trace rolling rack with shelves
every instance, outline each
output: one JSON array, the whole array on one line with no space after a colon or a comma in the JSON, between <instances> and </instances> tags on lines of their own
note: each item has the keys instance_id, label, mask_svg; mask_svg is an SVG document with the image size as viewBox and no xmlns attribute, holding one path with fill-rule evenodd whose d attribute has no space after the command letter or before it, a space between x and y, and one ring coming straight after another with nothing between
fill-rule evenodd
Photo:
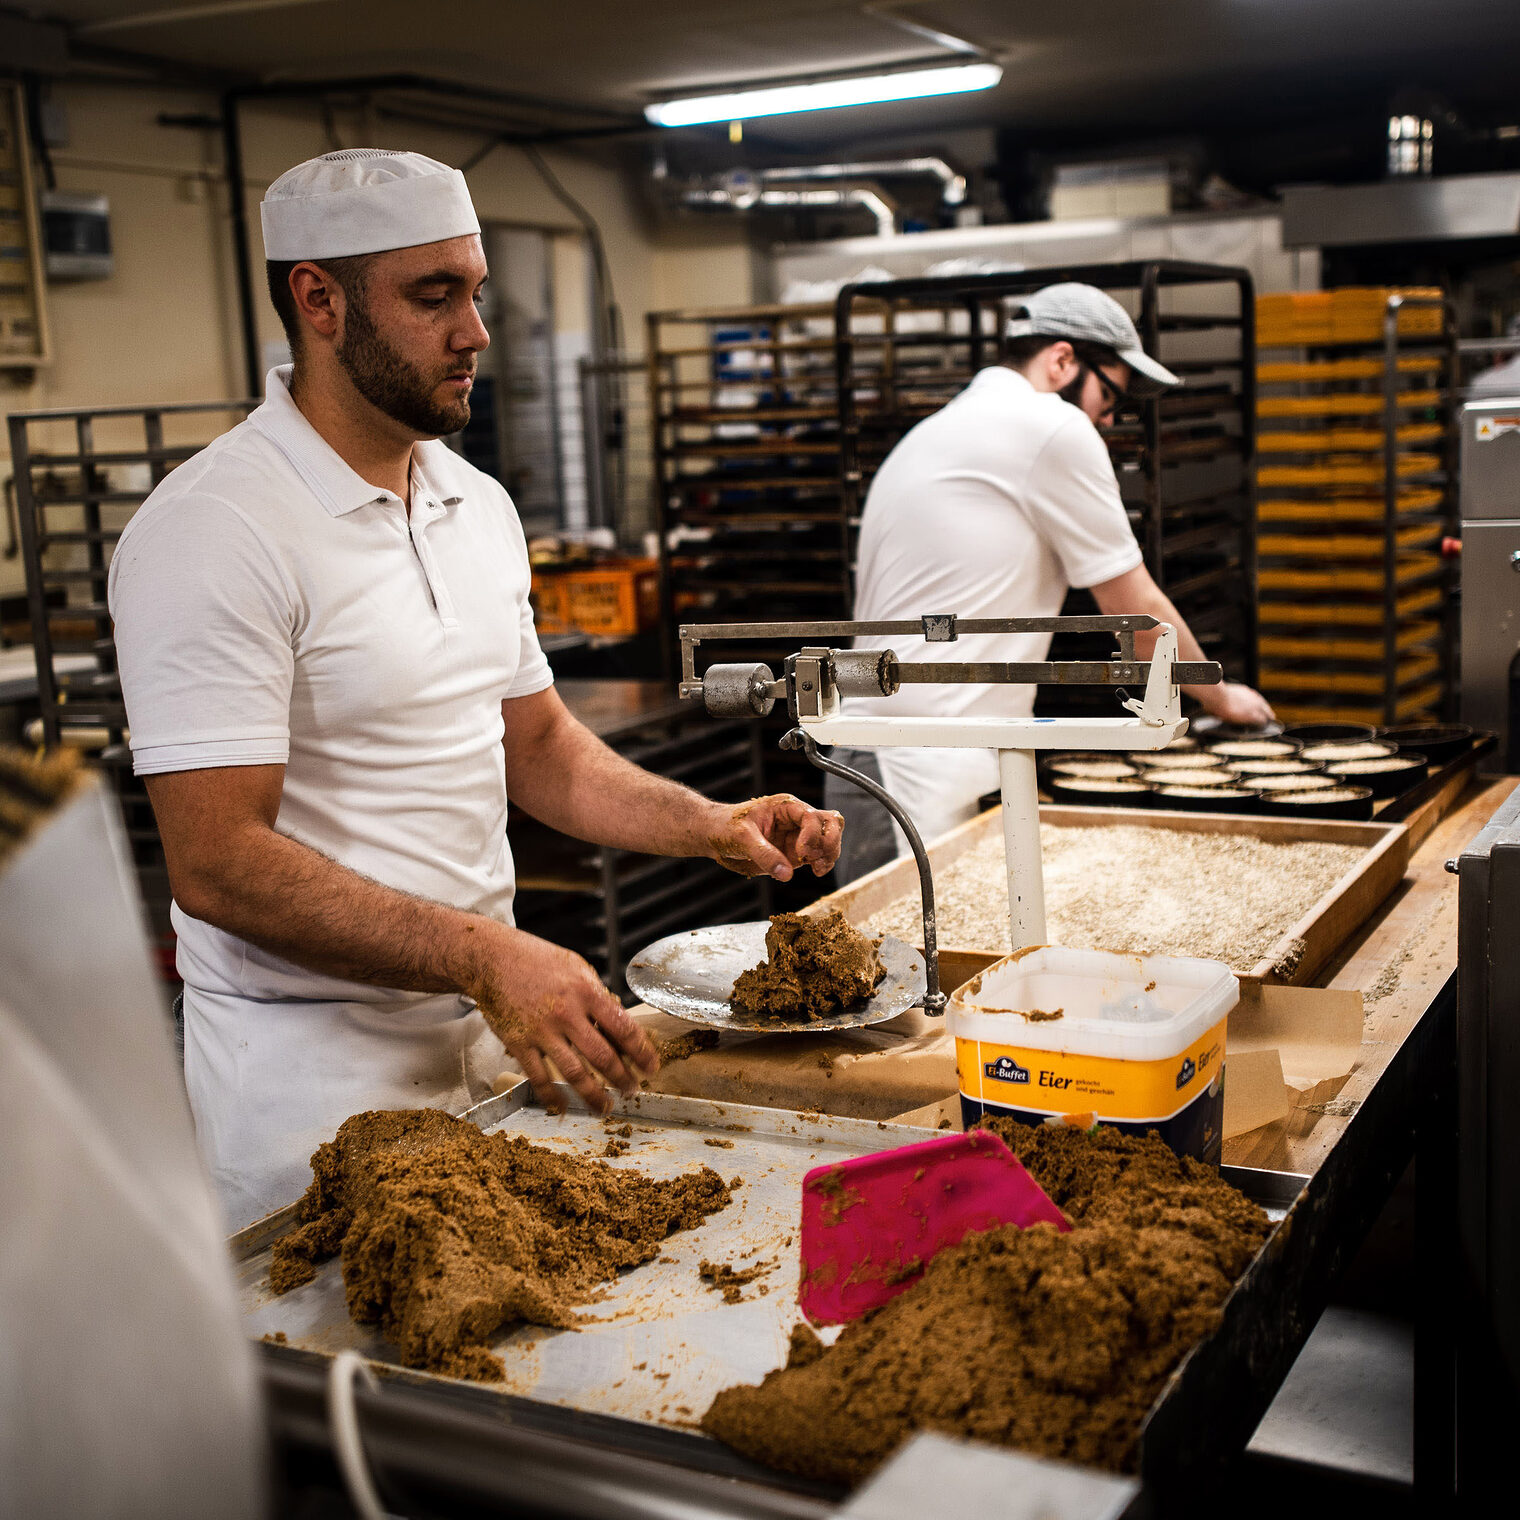
<instances>
[{"instance_id":1,"label":"rolling rack with shelves","mask_svg":"<svg viewBox=\"0 0 1520 1520\"><path fill-rule=\"evenodd\" d=\"M683 620L728 622L836 619L846 615L847 575L839 535L838 441L832 307L815 304L662 311L647 317L647 359L659 545L662 621L673 680L676 631ZM822 800L818 774L803 759L779 750L780 721L766 720L762 753L764 789L790 791L814 803ZM745 650L746 657L780 659L791 650ZM733 657L717 645L704 653L709 661Z\"/></svg>"},{"instance_id":2,"label":"rolling rack with shelves","mask_svg":"<svg viewBox=\"0 0 1520 1520\"><path fill-rule=\"evenodd\" d=\"M955 277L919 278L845 286L836 301L835 318L841 476L839 529L842 557L853 568L861 513L875 470L905 431L951 399L979 369L1001 358L1006 319L1021 297L1052 283L1078 281L1104 289L1132 311L1145 348L1184 379L1179 391L1124 407L1107 437L1125 504L1148 567L1197 635L1207 658L1221 662L1229 679L1256 679L1254 457L1255 416L1254 303L1251 275L1242 269L1167 259ZM1091 693L1042 691L1038 712L1086 710ZM1066 614L1092 612L1091 597L1078 591L1067 600ZM1074 644L1052 648L1051 659L1087 658L1091 652Z\"/></svg>"},{"instance_id":3,"label":"rolling rack with shelves","mask_svg":"<svg viewBox=\"0 0 1520 1520\"><path fill-rule=\"evenodd\" d=\"M111 556L127 521L167 473L243 417L257 404L251 400L147 406L121 406L12 413L8 420L19 536L27 587L43 744L50 749L65 743L81 749L104 770L119 801L141 891L162 957L171 944L168 873L145 785L133 772L107 592Z\"/></svg>"},{"instance_id":4,"label":"rolling rack with shelves","mask_svg":"<svg viewBox=\"0 0 1520 1520\"><path fill-rule=\"evenodd\" d=\"M1258 522L1262 686L1287 722L1340 721L1384 725L1449 714L1453 690L1455 624L1452 615L1452 569L1442 553L1443 539L1455 531L1456 343L1451 307L1439 290L1371 287L1263 297L1258 307L1259 348L1269 355L1257 368L1259 433Z\"/></svg>"}]
</instances>

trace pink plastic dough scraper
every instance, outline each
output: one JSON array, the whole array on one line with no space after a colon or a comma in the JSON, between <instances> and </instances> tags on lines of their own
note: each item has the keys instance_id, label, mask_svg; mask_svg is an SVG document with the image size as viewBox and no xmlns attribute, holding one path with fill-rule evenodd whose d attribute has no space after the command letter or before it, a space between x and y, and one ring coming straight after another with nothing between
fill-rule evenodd
<instances>
[{"instance_id":1,"label":"pink plastic dough scraper","mask_svg":"<svg viewBox=\"0 0 1520 1520\"><path fill-rule=\"evenodd\" d=\"M1071 1228L1065 1217L998 1137L977 1129L815 1168L804 1177L802 1191L800 1307L814 1324L841 1323L879 1307L910 1286L937 1252L960 1241L966 1234L1007 1225L1051 1224L1063 1233Z\"/></svg>"}]
</instances>

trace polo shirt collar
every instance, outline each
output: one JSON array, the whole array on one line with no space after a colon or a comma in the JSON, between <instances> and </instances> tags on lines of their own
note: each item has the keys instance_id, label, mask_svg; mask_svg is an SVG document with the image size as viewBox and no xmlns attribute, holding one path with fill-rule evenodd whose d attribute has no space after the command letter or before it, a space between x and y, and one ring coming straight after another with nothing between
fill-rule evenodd
<instances>
[{"instance_id":1,"label":"polo shirt collar","mask_svg":"<svg viewBox=\"0 0 1520 1520\"><path fill-rule=\"evenodd\" d=\"M1012 385L1014 389L1033 393L1034 387L1024 374L1001 363L995 363L979 371L973 378L971 385Z\"/></svg>"},{"instance_id":2,"label":"polo shirt collar","mask_svg":"<svg viewBox=\"0 0 1520 1520\"><path fill-rule=\"evenodd\" d=\"M464 500L450 476L450 467L455 457L452 450L439 439L425 441L415 446L413 452L412 475L414 486L414 507L418 487L425 496L434 500L443 508L452 508Z\"/></svg>"},{"instance_id":3,"label":"polo shirt collar","mask_svg":"<svg viewBox=\"0 0 1520 1520\"><path fill-rule=\"evenodd\" d=\"M285 455L330 516L339 517L369 504L396 500L393 494L361 478L304 417L289 393L291 364L272 368L267 375L265 401L248 419ZM449 452L442 442L433 439L414 449L412 470L415 482L443 507L454 507L462 498L456 491L446 495L439 487L446 474L439 467L435 451Z\"/></svg>"}]
</instances>

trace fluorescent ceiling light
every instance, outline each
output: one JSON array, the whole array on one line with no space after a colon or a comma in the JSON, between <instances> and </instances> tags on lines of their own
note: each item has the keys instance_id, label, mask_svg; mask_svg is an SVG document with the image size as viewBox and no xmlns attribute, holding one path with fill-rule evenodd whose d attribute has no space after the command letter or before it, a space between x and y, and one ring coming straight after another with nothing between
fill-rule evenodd
<instances>
[{"instance_id":1,"label":"fluorescent ceiling light","mask_svg":"<svg viewBox=\"0 0 1520 1520\"><path fill-rule=\"evenodd\" d=\"M740 120L784 114L975 91L995 86L1002 77L1002 67L990 61L773 86L684 98L648 105L645 109L646 120L655 125L671 127Z\"/></svg>"}]
</instances>

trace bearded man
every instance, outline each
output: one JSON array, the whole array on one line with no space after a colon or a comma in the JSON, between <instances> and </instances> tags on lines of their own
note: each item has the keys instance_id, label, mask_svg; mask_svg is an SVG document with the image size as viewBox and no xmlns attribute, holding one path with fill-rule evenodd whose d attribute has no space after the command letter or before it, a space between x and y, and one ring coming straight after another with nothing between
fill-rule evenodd
<instances>
[{"instance_id":1,"label":"bearded man","mask_svg":"<svg viewBox=\"0 0 1520 1520\"><path fill-rule=\"evenodd\" d=\"M420 155L362 148L328 154L293 168L271 186L261 208L271 296L290 339L294 364L270 372L264 405L161 483L125 529L111 566L110 599L136 772L145 777L167 856L184 994L186 1083L203 1152L234 1229L299 1196L310 1151L356 1110L431 1105L458 1110L488 1095L505 1048L550 1102L550 1064L596 1109L606 1106L605 1083L629 1092L658 1065L651 1042L578 955L513 928L514 869L506 838L507 800L560 831L600 844L670 856L708 856L743 874L826 873L839 853L840 819L785 796L723 806L619 758L568 714L534 634L524 533L507 492L437 441L465 425L478 354L490 343L476 306L488 272L464 176Z\"/></svg>"}]
</instances>

